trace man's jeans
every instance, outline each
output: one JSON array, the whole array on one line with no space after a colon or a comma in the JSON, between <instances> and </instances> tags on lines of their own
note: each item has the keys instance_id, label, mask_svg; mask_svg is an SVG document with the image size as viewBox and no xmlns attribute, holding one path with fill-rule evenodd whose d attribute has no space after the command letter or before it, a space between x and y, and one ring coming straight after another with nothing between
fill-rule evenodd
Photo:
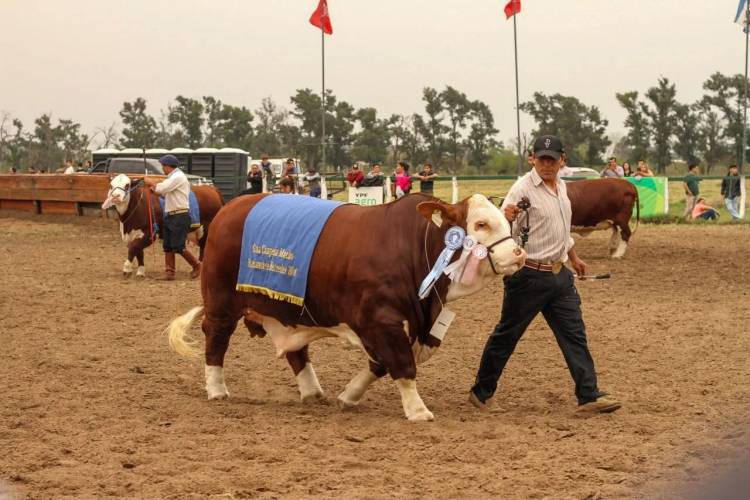
<instances>
[{"instance_id":1,"label":"man's jeans","mask_svg":"<svg viewBox=\"0 0 750 500\"><path fill-rule=\"evenodd\" d=\"M739 204L739 199L735 197L736 198L725 198L725 205L730 214L733 219L740 219L738 208Z\"/></svg>"}]
</instances>

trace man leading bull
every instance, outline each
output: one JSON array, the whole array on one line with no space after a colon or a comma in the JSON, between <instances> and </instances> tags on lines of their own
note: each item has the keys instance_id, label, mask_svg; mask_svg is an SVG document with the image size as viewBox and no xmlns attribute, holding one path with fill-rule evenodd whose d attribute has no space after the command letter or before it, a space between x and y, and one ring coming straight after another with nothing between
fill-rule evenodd
<instances>
[{"instance_id":1,"label":"man leading bull","mask_svg":"<svg viewBox=\"0 0 750 500\"><path fill-rule=\"evenodd\" d=\"M176 254L180 254L193 267L189 277L194 278L200 276L201 264L186 247L187 236L190 229L189 203L190 183L180 168L178 160L174 155L169 154L162 156L159 160L168 178L159 183L144 177L144 182L153 192L165 198L164 209L164 220L161 233L165 255L165 280L174 280L175 274Z\"/></svg>"},{"instance_id":2,"label":"man leading bull","mask_svg":"<svg viewBox=\"0 0 750 500\"><path fill-rule=\"evenodd\" d=\"M528 256L525 266L513 275L504 279L504 296L500 321L487 340L474 385L470 391L470 403L483 410L488 410L502 372L521 337L533 319L541 312L554 334L575 383L575 392L581 413L601 413L616 411L622 404L598 390L593 360L588 348L579 295L574 284L574 275L563 263L569 264L581 277L586 274L586 264L577 256L570 233L571 223L571 207L565 184L557 175L564 162L564 147L556 136L541 136L535 142L533 148L533 169L512 186L502 206L507 219L512 222L518 218L520 210L516 204L525 196L532 203L529 212L529 238L525 248ZM514 232L518 232L518 223Z\"/></svg>"}]
</instances>

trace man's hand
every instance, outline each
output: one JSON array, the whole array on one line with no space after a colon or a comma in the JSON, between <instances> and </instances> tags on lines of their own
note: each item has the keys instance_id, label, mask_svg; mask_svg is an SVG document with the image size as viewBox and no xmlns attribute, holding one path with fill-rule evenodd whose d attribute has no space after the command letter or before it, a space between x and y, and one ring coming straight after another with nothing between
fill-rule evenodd
<instances>
[{"instance_id":1,"label":"man's hand","mask_svg":"<svg viewBox=\"0 0 750 500\"><path fill-rule=\"evenodd\" d=\"M576 255L571 255L573 256L569 256L571 265L576 272L580 279L581 278L586 275L587 267L586 263L582 260Z\"/></svg>"},{"instance_id":2,"label":"man's hand","mask_svg":"<svg viewBox=\"0 0 750 500\"><path fill-rule=\"evenodd\" d=\"M521 211L515 204L510 203L504 207L504 212L506 219L510 222L514 222Z\"/></svg>"}]
</instances>

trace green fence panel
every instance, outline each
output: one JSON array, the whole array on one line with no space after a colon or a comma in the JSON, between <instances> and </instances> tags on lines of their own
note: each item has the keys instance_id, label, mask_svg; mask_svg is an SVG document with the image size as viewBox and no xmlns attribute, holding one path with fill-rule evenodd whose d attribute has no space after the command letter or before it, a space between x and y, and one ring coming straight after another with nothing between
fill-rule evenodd
<instances>
[{"instance_id":1,"label":"green fence panel","mask_svg":"<svg viewBox=\"0 0 750 500\"><path fill-rule=\"evenodd\" d=\"M628 177L624 179L631 183L636 187L638 194L638 201L641 217L648 217L662 215L668 213L668 198L667 189L668 181L666 177Z\"/></svg>"}]
</instances>

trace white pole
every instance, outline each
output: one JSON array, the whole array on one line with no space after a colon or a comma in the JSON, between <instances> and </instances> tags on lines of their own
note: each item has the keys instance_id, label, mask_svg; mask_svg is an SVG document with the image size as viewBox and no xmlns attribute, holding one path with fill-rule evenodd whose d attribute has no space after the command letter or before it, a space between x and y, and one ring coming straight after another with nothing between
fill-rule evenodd
<instances>
[{"instance_id":1,"label":"white pole","mask_svg":"<svg viewBox=\"0 0 750 500\"><path fill-rule=\"evenodd\" d=\"M458 177L454 176L452 178L452 203L454 204L458 202L459 192L459 188L457 178Z\"/></svg>"},{"instance_id":2,"label":"white pole","mask_svg":"<svg viewBox=\"0 0 750 500\"><path fill-rule=\"evenodd\" d=\"M385 197L386 203L393 201L391 180L390 177L386 177L385 184L384 189L385 187Z\"/></svg>"},{"instance_id":3,"label":"white pole","mask_svg":"<svg viewBox=\"0 0 750 500\"><path fill-rule=\"evenodd\" d=\"M745 214L746 200L746 189L745 178L743 175L740 179L741 194L740 199L740 206L738 207L738 211L740 219L744 219Z\"/></svg>"},{"instance_id":4,"label":"white pole","mask_svg":"<svg viewBox=\"0 0 750 500\"><path fill-rule=\"evenodd\" d=\"M327 186L325 176L321 176L321 199L326 200L328 199Z\"/></svg>"}]
</instances>

